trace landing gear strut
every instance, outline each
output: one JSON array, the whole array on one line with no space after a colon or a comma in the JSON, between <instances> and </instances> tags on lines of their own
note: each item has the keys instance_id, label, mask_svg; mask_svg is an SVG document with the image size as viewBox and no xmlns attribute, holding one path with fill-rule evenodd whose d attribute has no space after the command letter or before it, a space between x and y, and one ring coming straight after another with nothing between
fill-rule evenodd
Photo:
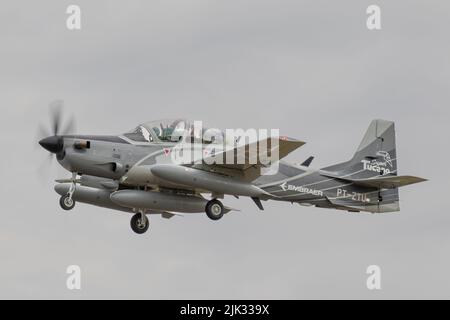
<instances>
[{"instance_id":1,"label":"landing gear strut","mask_svg":"<svg viewBox=\"0 0 450 320\"><path fill-rule=\"evenodd\" d=\"M146 232L148 230L149 226L149 221L147 217L146 216L144 211L141 211L133 216L130 223L131 227L134 232L138 234L142 234Z\"/></svg>"},{"instance_id":2,"label":"landing gear strut","mask_svg":"<svg viewBox=\"0 0 450 320\"><path fill-rule=\"evenodd\" d=\"M77 173L73 173L71 181L72 181L70 188L67 194L62 196L60 199L60 204L61 208L67 211L72 210L75 206L75 200L73 200L73 195L75 191L76 187L76 181Z\"/></svg>"},{"instance_id":3,"label":"landing gear strut","mask_svg":"<svg viewBox=\"0 0 450 320\"><path fill-rule=\"evenodd\" d=\"M222 218L224 214L224 209L223 205L219 200L215 199L213 199L208 202L205 209L207 216L212 220L216 221Z\"/></svg>"}]
</instances>

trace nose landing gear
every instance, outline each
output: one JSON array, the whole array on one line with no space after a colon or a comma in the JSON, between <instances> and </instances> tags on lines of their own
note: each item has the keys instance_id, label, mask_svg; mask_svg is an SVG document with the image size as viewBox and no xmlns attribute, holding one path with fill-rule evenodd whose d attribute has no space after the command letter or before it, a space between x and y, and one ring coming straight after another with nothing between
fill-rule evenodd
<instances>
[{"instance_id":1,"label":"nose landing gear","mask_svg":"<svg viewBox=\"0 0 450 320\"><path fill-rule=\"evenodd\" d=\"M75 200L73 200L73 195L75 191L76 187L76 181L77 173L73 173L72 175L71 184L70 188L67 194L62 196L61 197L59 202L62 209L67 211L72 210L75 206Z\"/></svg>"},{"instance_id":2,"label":"nose landing gear","mask_svg":"<svg viewBox=\"0 0 450 320\"><path fill-rule=\"evenodd\" d=\"M75 201L70 196L66 194L66 195L61 196L60 200L59 202L62 209L67 211L72 210L75 206Z\"/></svg>"}]
</instances>

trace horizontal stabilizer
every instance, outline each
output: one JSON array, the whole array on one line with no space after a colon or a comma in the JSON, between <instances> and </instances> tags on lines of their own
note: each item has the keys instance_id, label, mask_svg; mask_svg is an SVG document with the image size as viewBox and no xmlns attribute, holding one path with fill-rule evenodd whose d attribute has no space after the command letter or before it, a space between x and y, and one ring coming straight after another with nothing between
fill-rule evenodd
<instances>
[{"instance_id":1,"label":"horizontal stabilizer","mask_svg":"<svg viewBox=\"0 0 450 320\"><path fill-rule=\"evenodd\" d=\"M366 179L354 179L352 180L355 184L363 186L379 188L391 189L425 181L427 180L419 177L411 176L385 176L383 177L372 178Z\"/></svg>"},{"instance_id":2,"label":"horizontal stabilizer","mask_svg":"<svg viewBox=\"0 0 450 320\"><path fill-rule=\"evenodd\" d=\"M372 178L362 179L354 179L348 178L325 174L322 175L326 176L351 182L352 182L356 185L367 187L377 188L390 189L401 187L408 185L425 181L428 180L423 178L412 176L377 176Z\"/></svg>"}]
</instances>

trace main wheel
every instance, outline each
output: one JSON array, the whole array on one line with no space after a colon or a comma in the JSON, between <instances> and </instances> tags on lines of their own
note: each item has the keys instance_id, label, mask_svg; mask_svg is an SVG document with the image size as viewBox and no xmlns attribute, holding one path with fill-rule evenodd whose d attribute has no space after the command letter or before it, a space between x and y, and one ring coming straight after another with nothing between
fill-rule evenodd
<instances>
[{"instance_id":1,"label":"main wheel","mask_svg":"<svg viewBox=\"0 0 450 320\"><path fill-rule=\"evenodd\" d=\"M215 221L220 219L223 217L224 213L224 208L222 204L219 200L215 199L213 199L208 202L205 209L207 215L210 219Z\"/></svg>"},{"instance_id":2,"label":"main wheel","mask_svg":"<svg viewBox=\"0 0 450 320\"><path fill-rule=\"evenodd\" d=\"M60 203L61 208L67 211L71 210L73 209L75 205L75 201L70 197L66 194L66 195L61 196L59 203Z\"/></svg>"},{"instance_id":3,"label":"main wheel","mask_svg":"<svg viewBox=\"0 0 450 320\"><path fill-rule=\"evenodd\" d=\"M133 231L138 234L142 234L146 232L148 230L149 226L149 221L147 217L145 215L143 220L142 218L142 215L139 213L133 216L130 224Z\"/></svg>"}]
</instances>

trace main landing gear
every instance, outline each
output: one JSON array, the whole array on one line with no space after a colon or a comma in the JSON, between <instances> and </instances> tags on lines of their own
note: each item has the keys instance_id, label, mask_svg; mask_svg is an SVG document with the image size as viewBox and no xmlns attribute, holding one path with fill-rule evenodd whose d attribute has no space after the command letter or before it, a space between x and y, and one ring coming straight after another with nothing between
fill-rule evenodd
<instances>
[{"instance_id":1,"label":"main landing gear","mask_svg":"<svg viewBox=\"0 0 450 320\"><path fill-rule=\"evenodd\" d=\"M217 199L213 199L208 202L206 206L205 211L208 217L212 220L216 221L222 218L224 214L224 207L222 203L218 200Z\"/></svg>"},{"instance_id":2,"label":"main landing gear","mask_svg":"<svg viewBox=\"0 0 450 320\"><path fill-rule=\"evenodd\" d=\"M75 200L73 200L73 195L75 191L76 187L76 180L77 174L73 172L72 176L70 189L69 189L68 193L62 196L61 197L59 202L62 209L67 211L72 210L75 206Z\"/></svg>"},{"instance_id":3,"label":"main landing gear","mask_svg":"<svg viewBox=\"0 0 450 320\"><path fill-rule=\"evenodd\" d=\"M144 211L140 211L140 212L134 215L131 220L130 224L133 231L138 234L142 234L146 232L149 228L149 221L147 217L146 216Z\"/></svg>"}]
</instances>

